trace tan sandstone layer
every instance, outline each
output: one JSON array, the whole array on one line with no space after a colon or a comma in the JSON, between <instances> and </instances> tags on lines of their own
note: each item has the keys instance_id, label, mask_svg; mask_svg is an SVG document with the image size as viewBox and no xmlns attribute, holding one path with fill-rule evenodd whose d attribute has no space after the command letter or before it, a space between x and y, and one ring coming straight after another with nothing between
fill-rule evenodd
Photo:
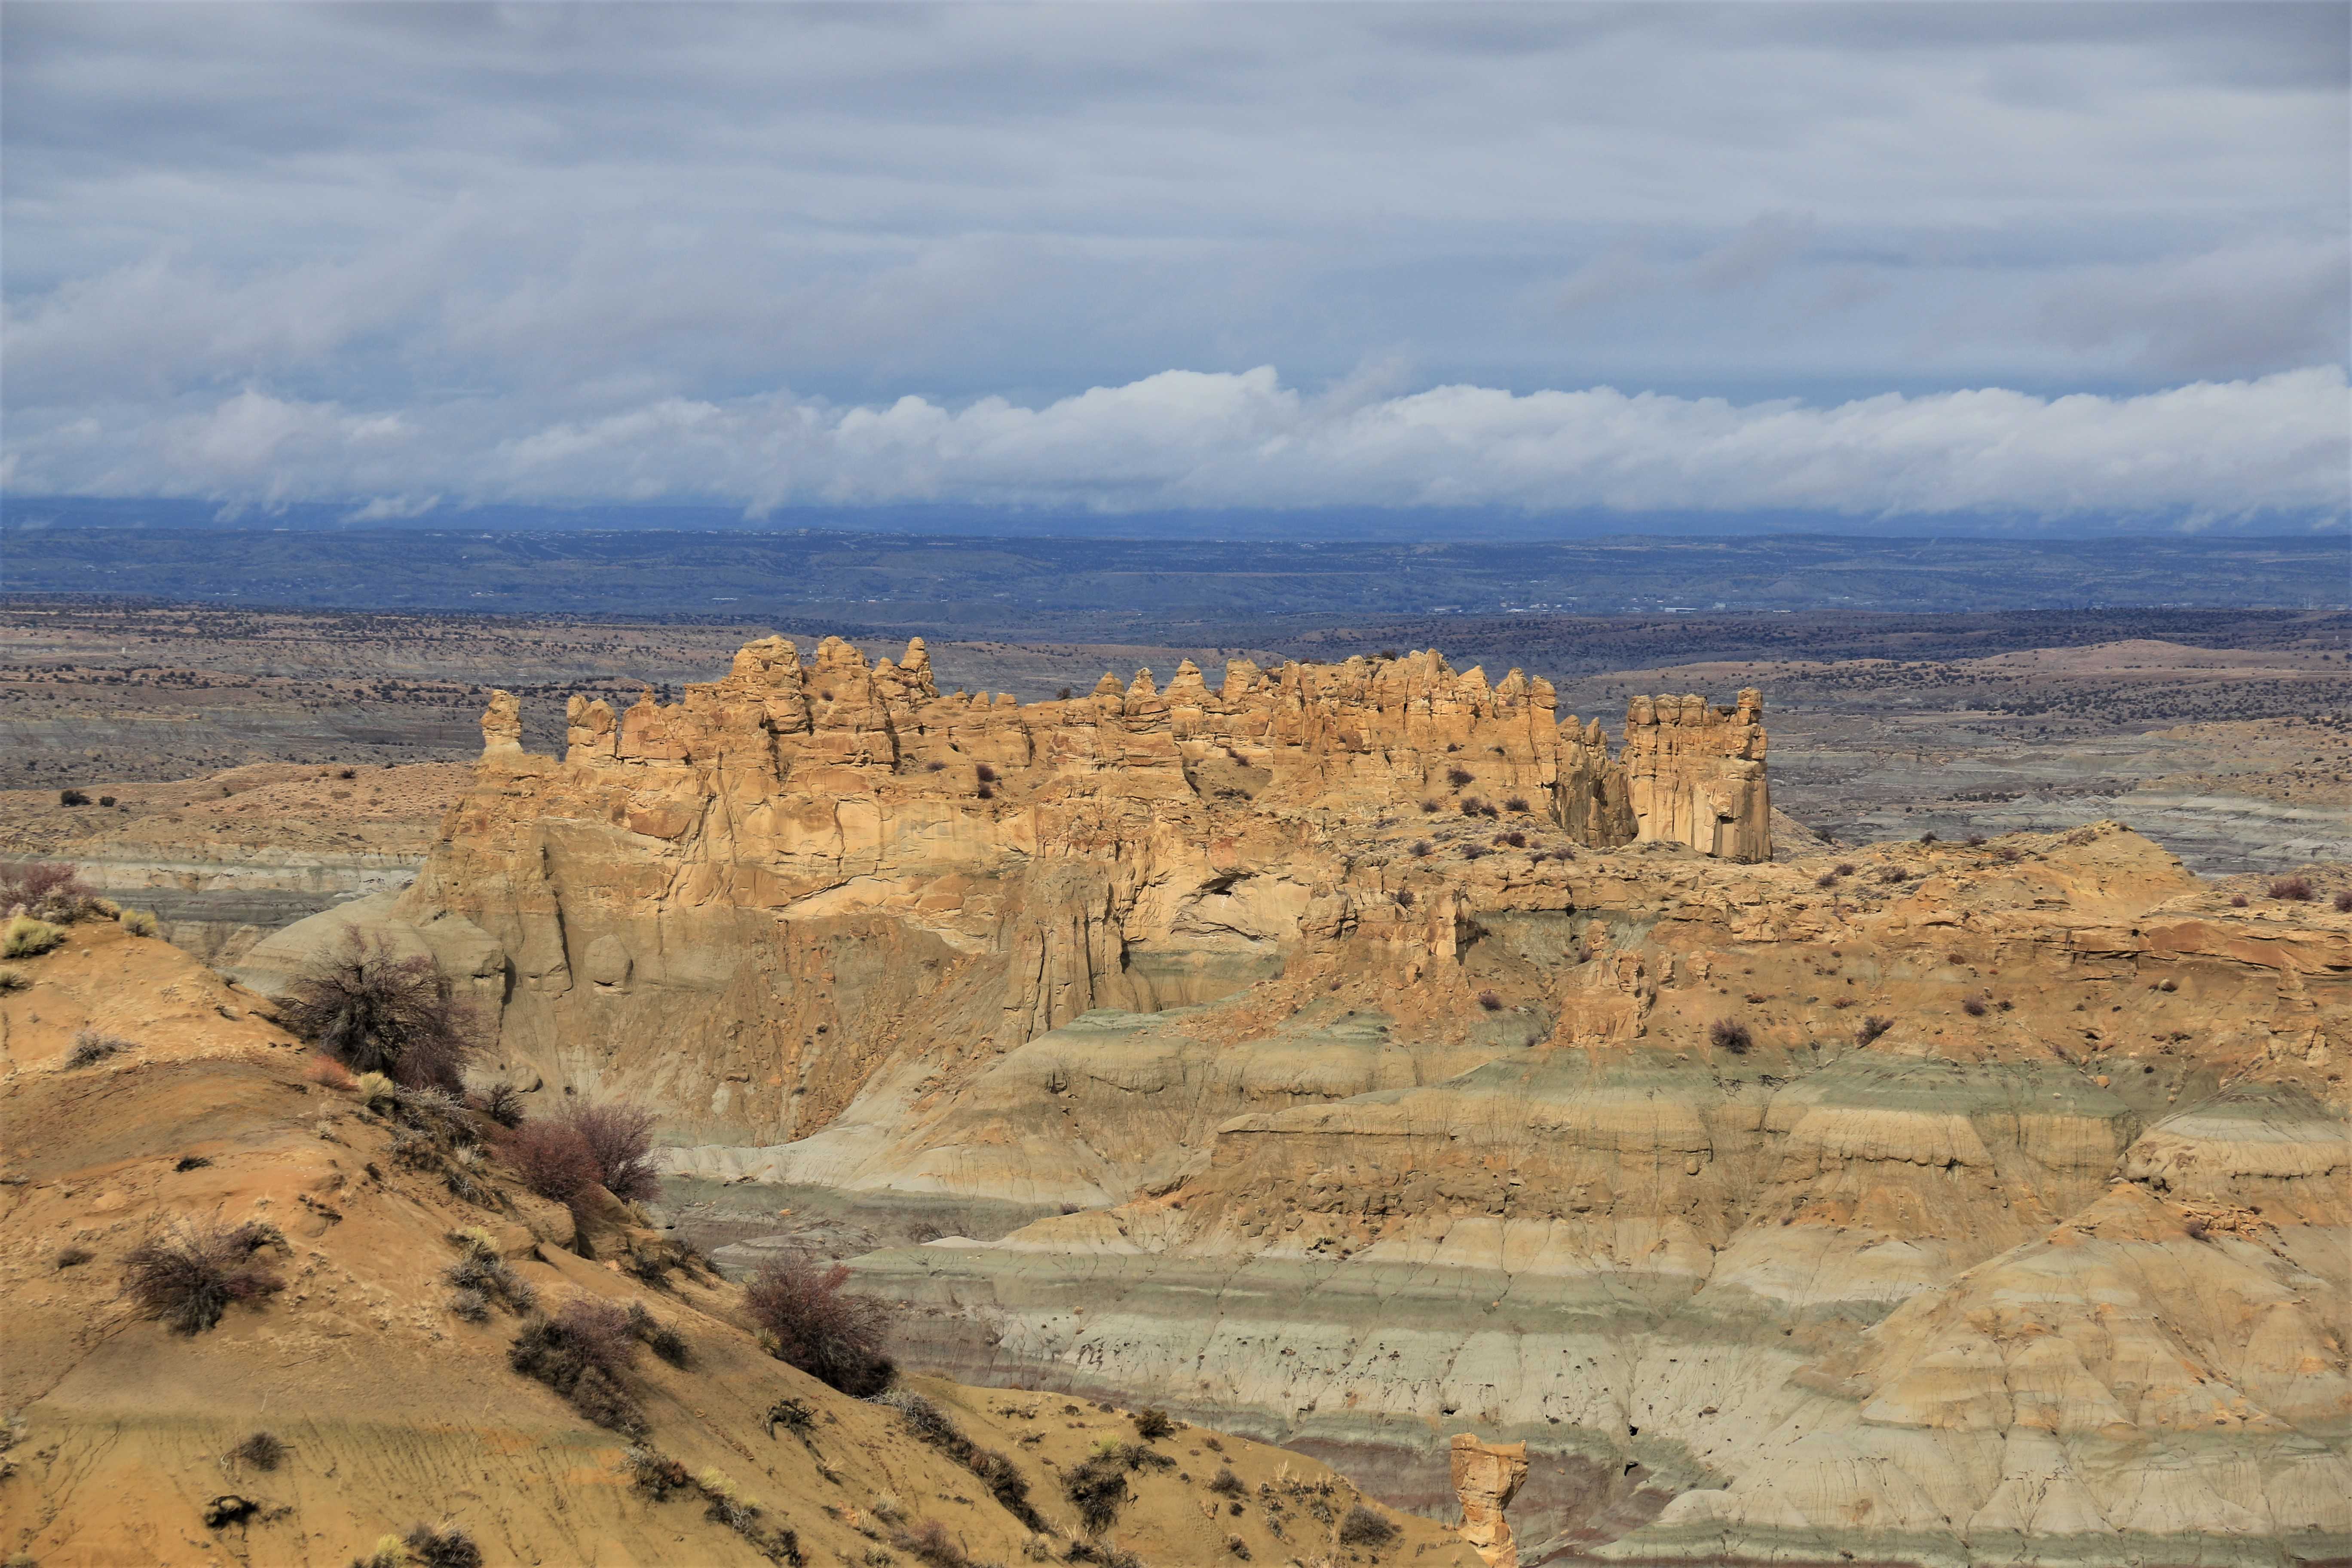
<instances>
[{"instance_id":1,"label":"tan sandstone layer","mask_svg":"<svg viewBox=\"0 0 2352 1568\"><path fill-rule=\"evenodd\" d=\"M1636 700L1616 754L1595 726L1559 721L1543 681L1454 674L1433 655L1155 683L1148 675L1048 705L934 695L920 646L873 666L830 641L808 667L773 640L674 708L574 703L566 760L524 753L513 703L492 704L482 766L415 888L370 919L465 976L523 1081L658 1103L686 1173L1045 1210L1010 1236L941 1238L861 1258L864 1278L924 1307L932 1363L968 1378L1153 1398L1330 1455L1401 1502L1450 1513L1446 1433L1529 1443L1531 1474L1514 1510L1528 1562L1569 1550L1643 1559L2294 1562L2347 1550L2347 1228L2352 1206L2344 1115L2352 919L2316 905L2226 898L2117 825L1971 845L1905 843L1769 863L1759 701ZM256 952L283 969L322 935L312 926Z\"/></svg>"}]
</instances>

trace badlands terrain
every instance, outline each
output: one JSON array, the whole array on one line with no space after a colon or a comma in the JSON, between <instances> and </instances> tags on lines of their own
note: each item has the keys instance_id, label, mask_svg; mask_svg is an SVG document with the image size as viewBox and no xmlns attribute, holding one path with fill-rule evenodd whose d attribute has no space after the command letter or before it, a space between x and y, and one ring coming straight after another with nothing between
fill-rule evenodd
<instances>
[{"instance_id":1,"label":"badlands terrain","mask_svg":"<svg viewBox=\"0 0 2352 1568\"><path fill-rule=\"evenodd\" d=\"M1339 1540L1361 1498L1351 1483L1314 1460L1192 1426L1147 1440L1111 1530L1089 1534L1060 1484L1105 1444L1137 1445L1139 1424L1108 1405L902 1378L897 1405L851 1399L761 1352L740 1292L609 1197L583 1216L530 1194L485 1146L488 1121L423 1100L362 1098L274 1023L271 1005L165 943L97 914L71 924L62 945L9 966L22 984L0 994L0 1275L10 1305L0 1376L0 1553L44 1568L146 1568L202 1563L444 1568L455 1535L495 1565L931 1564L931 1568L1060 1559L1081 1542L1097 1562L1384 1562L1480 1568L1452 1530L1372 1506L1376 1546ZM530 1318L583 1301L642 1311L673 1334L621 1375L640 1429L612 1431L510 1365L508 1351ZM142 1316L120 1289L133 1248L191 1226L235 1235L268 1287L192 1333ZM449 1271L496 1259L511 1299L460 1312ZM924 1405L999 1466L986 1482L908 1414ZM90 1062L76 1053L92 1037L122 1042Z\"/></svg>"},{"instance_id":2,"label":"badlands terrain","mask_svg":"<svg viewBox=\"0 0 2352 1568\"><path fill-rule=\"evenodd\" d=\"M1521 1560L2294 1563L2352 1555L2345 1058L2352 942L2342 850L2236 824L2183 864L2146 785L2317 813L2343 763L2326 626L2264 622L2256 661L2163 638L2034 662L2000 652L1895 660L1700 659L1631 694L1622 670L1547 679L1408 652L1300 664L1231 654L1093 679L1068 649L1016 650L1045 700L944 689L943 668L1003 648L750 642L719 681L488 694L467 765L319 753L262 780L224 773L88 807L23 791L22 852L73 856L122 883L213 845L223 866L254 858L278 820L302 857L409 857L410 885L346 883L292 924L189 934L245 988L204 1001L244 1014L355 929L434 960L478 1010L493 1076L543 1107L577 1094L657 1109L670 1170L656 1215L738 1275L781 1248L820 1249L902 1306L898 1353L923 1372L1064 1407L1150 1405L1314 1458L1391 1504L1457 1522L1451 1438L1527 1443L1529 1472L1509 1512ZM1791 800L1790 772L1846 813L1832 843ZM1215 1535L1134 1547L1148 1562L1226 1561ZM2118 790L2065 796L2050 777L2092 752ZM2235 680L2261 717L2167 719L2181 702L2227 705ZM26 691L87 703L81 684L26 661ZM1789 734L1832 735L1844 701L1851 751L1825 764ZM153 1164L178 1132L107 1145ZM2170 680L2166 711L2111 711ZM1000 1394L957 1394L975 1433ZM1872 795L1872 767L1894 757L1911 770ZM1823 706L1783 719L1781 686ZM26 1059L9 1093L50 1084Z\"/></svg>"}]
</instances>

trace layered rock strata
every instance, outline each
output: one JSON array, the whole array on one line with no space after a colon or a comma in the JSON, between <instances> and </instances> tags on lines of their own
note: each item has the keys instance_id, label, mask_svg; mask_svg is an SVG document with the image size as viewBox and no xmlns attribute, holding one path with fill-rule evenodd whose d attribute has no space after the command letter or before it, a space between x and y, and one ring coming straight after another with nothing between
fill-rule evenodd
<instances>
[{"instance_id":1,"label":"layered rock strata","mask_svg":"<svg viewBox=\"0 0 2352 1568\"><path fill-rule=\"evenodd\" d=\"M1542 682L1452 675L1435 657L1150 681L1040 706L936 695L922 649L872 666L829 642L811 667L772 641L676 707L574 705L565 761L523 752L516 708L494 705L484 763L418 880L386 915L477 988L504 1070L549 1093L626 1094L661 1106L679 1172L1016 1211L1060 1210L993 1239L949 1237L858 1258L864 1280L916 1306L908 1353L971 1380L1151 1400L1332 1457L1397 1500L1451 1516L1449 1429L1528 1447L1530 1472L1515 1507L1526 1562L1570 1552L1654 1560L2288 1562L2351 1550L2346 1240L2352 1215L2343 1058L2352 1039L2352 919L2315 904L2231 904L2122 827L1746 862L1766 817L1758 704L1636 703L1617 757L1592 726L1555 721Z\"/></svg>"}]
</instances>

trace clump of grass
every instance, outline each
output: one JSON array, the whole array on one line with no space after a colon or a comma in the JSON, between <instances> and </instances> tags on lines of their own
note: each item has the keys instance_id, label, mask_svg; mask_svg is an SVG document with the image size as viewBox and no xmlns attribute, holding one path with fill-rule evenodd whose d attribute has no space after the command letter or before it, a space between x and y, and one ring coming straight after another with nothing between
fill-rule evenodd
<instances>
[{"instance_id":1,"label":"clump of grass","mask_svg":"<svg viewBox=\"0 0 2352 1568\"><path fill-rule=\"evenodd\" d=\"M0 968L0 994L27 989L32 983L21 971L12 968Z\"/></svg>"},{"instance_id":2,"label":"clump of grass","mask_svg":"<svg viewBox=\"0 0 2352 1568\"><path fill-rule=\"evenodd\" d=\"M288 1445L270 1432L260 1430L249 1435L228 1452L228 1458L235 1463L265 1472L275 1471L289 1450Z\"/></svg>"},{"instance_id":3,"label":"clump of grass","mask_svg":"<svg viewBox=\"0 0 2352 1568\"><path fill-rule=\"evenodd\" d=\"M1744 1056L1753 1047L1752 1034L1744 1022L1735 1018L1718 1018L1710 1025L1708 1034L1711 1045L1736 1056Z\"/></svg>"},{"instance_id":4,"label":"clump of grass","mask_svg":"<svg viewBox=\"0 0 2352 1568\"><path fill-rule=\"evenodd\" d=\"M371 1110L375 1110L393 1102L396 1086L388 1076L380 1072L370 1071L361 1073L353 1080L353 1088L362 1105Z\"/></svg>"},{"instance_id":5,"label":"clump of grass","mask_svg":"<svg viewBox=\"0 0 2352 1568\"><path fill-rule=\"evenodd\" d=\"M62 928L27 914L18 914L11 918L5 928L0 930L0 959L19 959L37 956L50 951L64 942L66 933Z\"/></svg>"},{"instance_id":6,"label":"clump of grass","mask_svg":"<svg viewBox=\"0 0 2352 1568\"><path fill-rule=\"evenodd\" d=\"M184 1224L152 1236L127 1255L122 1292L143 1315L163 1321L173 1331L193 1336L215 1327L232 1302L257 1302L283 1289L283 1280L253 1256L266 1245L285 1245L274 1227L252 1223L233 1226Z\"/></svg>"},{"instance_id":7,"label":"clump of grass","mask_svg":"<svg viewBox=\"0 0 2352 1568\"><path fill-rule=\"evenodd\" d=\"M119 918L119 925L129 935L139 938L154 938L158 931L158 921L153 912L135 910L125 910Z\"/></svg>"},{"instance_id":8,"label":"clump of grass","mask_svg":"<svg viewBox=\"0 0 2352 1568\"><path fill-rule=\"evenodd\" d=\"M106 1034L92 1028L85 1027L77 1031L65 1064L68 1069L85 1068L115 1055L136 1049L135 1043L121 1037Z\"/></svg>"}]
</instances>

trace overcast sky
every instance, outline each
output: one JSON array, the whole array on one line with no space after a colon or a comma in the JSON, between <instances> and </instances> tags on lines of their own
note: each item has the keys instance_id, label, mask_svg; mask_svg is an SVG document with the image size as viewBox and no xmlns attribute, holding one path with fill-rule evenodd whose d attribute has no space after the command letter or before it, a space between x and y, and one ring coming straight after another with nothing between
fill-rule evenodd
<instances>
[{"instance_id":1,"label":"overcast sky","mask_svg":"<svg viewBox=\"0 0 2352 1568\"><path fill-rule=\"evenodd\" d=\"M2342 515L2347 489L2347 6L2340 5L1573 5L166 6L10 4L5 8L5 481L11 491L334 500L384 517L488 500L716 500L754 508L930 499L1080 508L1475 504L1554 508L1810 509L1856 518L1964 512L2273 521Z\"/></svg>"}]
</instances>

